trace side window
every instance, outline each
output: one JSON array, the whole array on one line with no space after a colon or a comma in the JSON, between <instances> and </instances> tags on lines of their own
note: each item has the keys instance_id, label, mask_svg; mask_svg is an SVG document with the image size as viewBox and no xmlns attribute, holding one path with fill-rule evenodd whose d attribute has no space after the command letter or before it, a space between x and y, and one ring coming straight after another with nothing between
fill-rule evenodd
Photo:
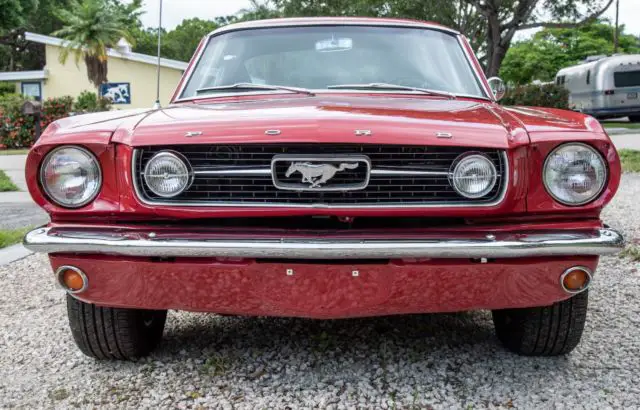
<instances>
[{"instance_id":1,"label":"side window","mask_svg":"<svg viewBox=\"0 0 640 410\"><path fill-rule=\"evenodd\" d=\"M587 73L586 80L586 84L590 84L590 70L588 70Z\"/></svg>"}]
</instances>

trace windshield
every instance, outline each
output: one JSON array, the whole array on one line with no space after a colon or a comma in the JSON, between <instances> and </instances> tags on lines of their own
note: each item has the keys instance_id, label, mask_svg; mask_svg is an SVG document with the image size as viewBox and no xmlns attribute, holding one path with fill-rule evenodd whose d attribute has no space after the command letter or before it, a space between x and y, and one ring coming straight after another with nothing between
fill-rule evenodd
<instances>
[{"instance_id":1,"label":"windshield","mask_svg":"<svg viewBox=\"0 0 640 410\"><path fill-rule=\"evenodd\" d=\"M255 92L288 92L277 86L316 90L352 90L411 92L410 87L462 95L485 97L463 49L454 35L430 29L365 26L307 26L303 27L269 28L234 31L211 37L183 91L180 98L189 98L222 94ZM250 87L251 83L266 87Z\"/></svg>"}]
</instances>

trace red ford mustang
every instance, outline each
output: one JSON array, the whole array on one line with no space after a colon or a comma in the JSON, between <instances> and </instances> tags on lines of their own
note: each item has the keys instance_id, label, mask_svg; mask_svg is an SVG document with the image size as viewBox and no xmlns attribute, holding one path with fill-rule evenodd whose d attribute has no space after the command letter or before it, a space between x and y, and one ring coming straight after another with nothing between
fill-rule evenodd
<instances>
[{"instance_id":1,"label":"red ford mustang","mask_svg":"<svg viewBox=\"0 0 640 410\"><path fill-rule=\"evenodd\" d=\"M507 348L524 355L554 355L568 353L579 343L586 317L588 288L601 255L618 252L624 242L620 234L604 225L598 215L618 189L621 170L617 152L598 121L579 113L544 108L502 107L497 102L504 90L499 79L486 79L465 38L453 30L432 24L395 20L321 18L274 20L229 25L205 37L167 108L152 110L117 111L66 118L51 124L29 154L26 172L32 197L51 215L51 224L28 233L24 245L33 250L48 253L58 282L67 292L68 313L73 337L83 352L96 358L127 359L147 354L160 342L168 309L234 314L334 318L491 309L498 337Z\"/></svg>"}]
</instances>

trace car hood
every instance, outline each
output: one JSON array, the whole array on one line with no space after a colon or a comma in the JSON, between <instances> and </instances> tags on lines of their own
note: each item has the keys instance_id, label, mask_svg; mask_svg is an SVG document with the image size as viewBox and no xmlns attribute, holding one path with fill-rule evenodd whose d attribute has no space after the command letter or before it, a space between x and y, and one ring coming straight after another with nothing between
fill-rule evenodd
<instances>
[{"instance_id":1,"label":"car hood","mask_svg":"<svg viewBox=\"0 0 640 410\"><path fill-rule=\"evenodd\" d=\"M265 100L222 102L211 104L177 104L145 115L136 125L134 129L114 134L113 141L134 146L180 144L242 143L323 142L452 145L497 148L506 148L515 143L514 136L522 125L497 105L467 100L447 100L428 98L407 98L372 96L325 96L311 97L291 97Z\"/></svg>"},{"instance_id":2,"label":"car hood","mask_svg":"<svg viewBox=\"0 0 640 410\"><path fill-rule=\"evenodd\" d=\"M103 132L111 141L134 146L180 144L267 143L300 142L320 143L325 142L435 145L498 148L508 148L530 142L527 132L550 132L603 131L594 119L579 113L552 109L519 107L503 108L494 103L469 100L446 100L420 97L323 95L314 97L281 97L256 100L241 99L224 102L192 104L175 104L160 110L143 109L116 111L71 117L59 121L46 132L45 139L60 137L66 134Z\"/></svg>"}]
</instances>

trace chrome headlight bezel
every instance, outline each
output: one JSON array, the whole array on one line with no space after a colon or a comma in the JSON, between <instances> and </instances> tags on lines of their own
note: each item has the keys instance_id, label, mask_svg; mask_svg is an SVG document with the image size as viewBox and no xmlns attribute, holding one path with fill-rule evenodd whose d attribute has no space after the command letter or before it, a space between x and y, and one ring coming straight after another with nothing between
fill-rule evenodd
<instances>
[{"instance_id":1,"label":"chrome headlight bezel","mask_svg":"<svg viewBox=\"0 0 640 410\"><path fill-rule=\"evenodd\" d=\"M81 146L73 145L64 145L55 148L46 155L40 164L40 169L38 175L38 181L41 188L46 197L53 203L61 207L69 209L75 209L83 207L95 200L102 190L103 180L101 165L98 159L91 151ZM96 180L92 193L81 201L73 203L66 202L53 193L50 186L46 183L45 172L53 157L61 151L71 149L76 150L87 156L91 160L95 166L96 176Z\"/></svg>"},{"instance_id":2,"label":"chrome headlight bezel","mask_svg":"<svg viewBox=\"0 0 640 410\"><path fill-rule=\"evenodd\" d=\"M189 188L192 184L194 179L194 173L191 165L187 158L181 153L171 150L162 150L153 155L147 162L143 171L142 178L148 189L154 194L162 198L168 199L169 198L173 198L179 195ZM163 157L168 157L178 161L183 165L187 176L186 183L182 186L180 190L170 194L158 191L149 183L148 178L150 166L156 161Z\"/></svg>"},{"instance_id":3,"label":"chrome headlight bezel","mask_svg":"<svg viewBox=\"0 0 640 410\"><path fill-rule=\"evenodd\" d=\"M454 190L460 195L469 199L479 199L489 194L496 187L498 175L496 166L490 158L484 154L479 152L469 152L461 155L454 160L450 173L449 181ZM475 193L470 193L461 189L457 175L460 171L461 167L472 161L481 161L489 165L491 172L491 176L488 184L482 191Z\"/></svg>"},{"instance_id":4,"label":"chrome headlight bezel","mask_svg":"<svg viewBox=\"0 0 640 410\"><path fill-rule=\"evenodd\" d=\"M573 207L586 205L596 200L602 193L608 184L609 176L609 170L608 163L600 151L591 145L579 142L568 142L559 145L549 152L544 162L541 176L546 192L557 202L563 205ZM599 188L591 196L580 201L576 201L572 202L564 199L550 186L551 181L547 181L547 168L554 156L558 151L566 149L571 147L575 147L581 149L586 149L592 153L601 163L603 174Z\"/></svg>"}]
</instances>

